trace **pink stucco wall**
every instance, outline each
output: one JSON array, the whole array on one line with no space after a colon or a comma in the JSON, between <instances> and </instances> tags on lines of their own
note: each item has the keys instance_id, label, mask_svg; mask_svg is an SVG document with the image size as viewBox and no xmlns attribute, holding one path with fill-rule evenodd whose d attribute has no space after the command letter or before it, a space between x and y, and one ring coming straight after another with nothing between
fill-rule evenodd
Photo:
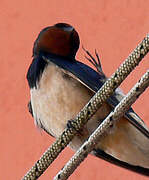
<instances>
[{"instance_id":1,"label":"pink stucco wall","mask_svg":"<svg viewBox=\"0 0 149 180\"><path fill-rule=\"evenodd\" d=\"M27 103L29 99L29 90L25 76L29 65L31 61L33 43L39 31L44 27L60 22L66 22L71 24L76 28L79 33L82 45L93 53L95 48L99 51L104 71L109 76L113 73L120 64L144 37L149 31L149 1L145 0L127 0L123 1L115 0L95 0L91 1L85 0L78 1L74 0L57 0L53 1L47 0L42 1L38 0L23 1L15 0L1 0L0 7L0 84L0 148L0 179L13 180L20 179L54 140L43 132L41 132L34 126L34 122L27 109ZM74 173L69 180L90 180L92 179L97 180L101 179L108 180L110 179L115 180L121 179L122 180L147 180L148 178L142 176L115 166L94 157L89 156ZM61 168L73 154L73 153L68 147L51 166L40 178L42 180L51 179ZM122 86L126 93L139 78L149 67L149 54L125 82ZM149 117L148 106L149 94L147 90L133 106L136 111L149 126ZM85 62L84 53L81 47L80 48L77 57L80 60Z\"/></svg>"}]
</instances>

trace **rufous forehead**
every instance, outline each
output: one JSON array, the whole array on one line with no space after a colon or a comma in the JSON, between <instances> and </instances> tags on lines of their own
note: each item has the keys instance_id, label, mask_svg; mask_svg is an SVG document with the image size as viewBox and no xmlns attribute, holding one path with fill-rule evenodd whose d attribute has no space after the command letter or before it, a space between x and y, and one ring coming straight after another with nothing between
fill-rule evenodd
<instances>
[{"instance_id":1,"label":"rufous forehead","mask_svg":"<svg viewBox=\"0 0 149 180\"><path fill-rule=\"evenodd\" d=\"M54 28L50 28L46 31L42 33L44 34L41 34L38 40L38 42L41 46L42 44L46 46L46 43L48 47L50 45L54 47L54 44L52 43L60 44L58 43L62 44L69 43L70 36L71 34L61 29L53 27Z\"/></svg>"}]
</instances>

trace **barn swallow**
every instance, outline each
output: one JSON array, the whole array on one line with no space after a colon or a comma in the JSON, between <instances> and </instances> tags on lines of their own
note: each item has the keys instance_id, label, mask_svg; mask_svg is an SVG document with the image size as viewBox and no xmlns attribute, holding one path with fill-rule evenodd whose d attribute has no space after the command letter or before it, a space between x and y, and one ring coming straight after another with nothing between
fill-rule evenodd
<instances>
[{"instance_id":1,"label":"barn swallow","mask_svg":"<svg viewBox=\"0 0 149 180\"><path fill-rule=\"evenodd\" d=\"M101 87L107 79L106 75L103 72L97 52L96 53L97 60L87 51L85 50L88 56L87 58L97 69L97 71L86 65L76 60L75 56L80 44L79 36L76 30L71 25L64 23L59 23L45 28L44 28L39 34L34 44L33 51L33 60L30 66L27 74L27 78L30 90L31 99L29 103L29 110L35 119L35 123L37 126L56 138L58 138L66 127L68 127L69 122L75 118L75 117L84 106ZM130 170L149 176L149 131L145 124L137 114L130 108L125 115L116 122L113 125L102 137L100 141L93 150L92 154L112 163ZM72 149L77 150L85 141L104 119L120 101L125 96L118 88L113 95L102 105L80 133L79 132L69 145Z\"/></svg>"}]
</instances>

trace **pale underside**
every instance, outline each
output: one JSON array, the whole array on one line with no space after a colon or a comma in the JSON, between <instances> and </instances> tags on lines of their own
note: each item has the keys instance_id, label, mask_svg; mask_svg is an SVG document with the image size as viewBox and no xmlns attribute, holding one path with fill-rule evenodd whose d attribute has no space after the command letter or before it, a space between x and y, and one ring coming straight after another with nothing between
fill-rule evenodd
<instances>
[{"instance_id":1,"label":"pale underside","mask_svg":"<svg viewBox=\"0 0 149 180\"><path fill-rule=\"evenodd\" d=\"M67 121L73 119L77 114L84 106L94 94L93 92L77 80L76 80L74 76L69 73L69 75L67 75L65 70L59 68L51 63L50 62L44 71L38 84L37 85L37 89L35 88L31 89L31 101L35 122L38 127L42 127L56 138L60 136L67 124ZM124 161L133 165L138 165L144 167L149 168L149 140L123 117L107 132L106 132L96 148L98 147L103 150L107 153L111 155L120 160ZM111 108L108 104L104 104L91 119L87 124L82 133L74 138L70 145L76 151L84 141L97 127L104 118L108 115L111 110Z\"/></svg>"}]
</instances>

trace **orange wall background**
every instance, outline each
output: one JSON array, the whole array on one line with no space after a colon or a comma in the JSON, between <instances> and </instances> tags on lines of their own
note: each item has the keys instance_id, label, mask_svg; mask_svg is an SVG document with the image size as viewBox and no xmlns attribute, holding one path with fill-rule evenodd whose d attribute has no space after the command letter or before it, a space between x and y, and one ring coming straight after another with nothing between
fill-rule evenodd
<instances>
[{"instance_id":1,"label":"orange wall background","mask_svg":"<svg viewBox=\"0 0 149 180\"><path fill-rule=\"evenodd\" d=\"M0 89L0 175L0 179L13 180L20 179L49 146L55 140L45 133L40 131L34 126L34 122L27 109L27 105L29 98L29 90L26 78L26 73L31 61L33 43L37 35L41 29L47 26L52 25L58 22L66 22L71 24L76 28L79 33L81 41L81 45L77 55L77 59L86 63L83 51L81 47L82 45L93 53L95 48L98 50L102 63L103 69L108 76L112 74L120 64L144 37L149 31L149 1L143 0L126 0L122 1L116 0L95 0L91 1L85 0L78 1L74 0L53 0L55 1L46 0L42 1L38 0L23 1L17 0L1 0L0 11ZM116 180L120 179L123 180L147 180L148 178L123 169L110 164L102 160L96 158L89 155L87 159L83 162L70 178L70 180L89 180L93 179ZM71 151L68 147L40 178L42 180L51 179L69 159L73 154L72 150ZM136 69L121 86L126 94L133 85L149 67L149 56L148 54ZM149 93L148 89L133 106L135 110L149 126L149 115L148 108Z\"/></svg>"}]
</instances>

